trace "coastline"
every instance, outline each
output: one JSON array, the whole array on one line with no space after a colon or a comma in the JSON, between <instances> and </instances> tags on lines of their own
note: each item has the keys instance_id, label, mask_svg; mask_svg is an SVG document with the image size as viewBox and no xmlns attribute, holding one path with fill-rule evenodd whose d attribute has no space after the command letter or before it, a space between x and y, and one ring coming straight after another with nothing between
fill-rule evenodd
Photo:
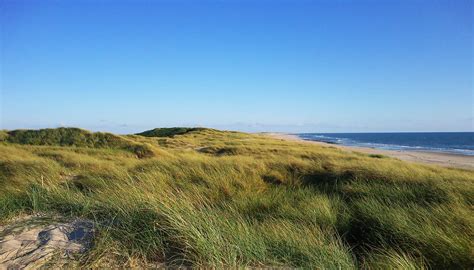
<instances>
[{"instance_id":1,"label":"coastline","mask_svg":"<svg viewBox=\"0 0 474 270\"><path fill-rule=\"evenodd\" d=\"M474 170L474 156L461 155L457 154L422 151L387 150L366 147L348 146L333 144L317 141L304 140L296 135L281 133L263 133L274 138L292 141L296 141L310 143L325 146L329 146L352 152L359 152L369 154L379 154L388 156L410 162L427 164L444 166L445 167L450 167Z\"/></svg>"}]
</instances>

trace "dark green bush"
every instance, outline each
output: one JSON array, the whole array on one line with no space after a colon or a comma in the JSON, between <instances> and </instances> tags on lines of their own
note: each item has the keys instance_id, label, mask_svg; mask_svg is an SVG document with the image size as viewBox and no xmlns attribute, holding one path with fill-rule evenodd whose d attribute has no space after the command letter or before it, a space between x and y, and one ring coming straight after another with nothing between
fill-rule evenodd
<instances>
[{"instance_id":1,"label":"dark green bush","mask_svg":"<svg viewBox=\"0 0 474 270\"><path fill-rule=\"evenodd\" d=\"M206 128L192 128L178 127L175 127L171 128L157 128L139 133L135 134L138 135L149 137L172 137L172 136L185 134L191 132L197 131L206 130Z\"/></svg>"}]
</instances>

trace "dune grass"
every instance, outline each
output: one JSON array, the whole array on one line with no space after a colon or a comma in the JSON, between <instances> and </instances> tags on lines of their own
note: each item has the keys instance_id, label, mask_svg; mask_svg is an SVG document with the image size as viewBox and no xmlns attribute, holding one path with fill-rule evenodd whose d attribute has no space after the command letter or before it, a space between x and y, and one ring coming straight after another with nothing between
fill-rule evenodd
<instances>
[{"instance_id":1,"label":"dune grass","mask_svg":"<svg viewBox=\"0 0 474 270\"><path fill-rule=\"evenodd\" d=\"M147 145L134 142L126 138L109 133L104 133L98 132L94 133L78 128L58 128L54 129L28 130L15 130L7 132L3 131L0 135L0 141L5 141L16 144L37 145L64 146L96 148L111 148L129 151L137 155L137 157L142 158L150 157L154 155L153 150Z\"/></svg>"},{"instance_id":2,"label":"dune grass","mask_svg":"<svg viewBox=\"0 0 474 270\"><path fill-rule=\"evenodd\" d=\"M35 138L25 141L14 139L15 132L4 132L0 148L0 223L20 214L38 212L84 217L97 221L99 232L94 248L79 260L84 267L123 267L174 266L229 267L233 266L326 268L331 269L372 269L473 268L474 216L474 171L411 164L387 157L373 157L359 153L348 153L334 148L270 138L266 136L206 129L188 130L176 129L139 135L115 136L119 144L84 145L57 143L68 140L61 135L50 143L37 143ZM143 159L125 146L144 146L152 153Z\"/></svg>"}]
</instances>

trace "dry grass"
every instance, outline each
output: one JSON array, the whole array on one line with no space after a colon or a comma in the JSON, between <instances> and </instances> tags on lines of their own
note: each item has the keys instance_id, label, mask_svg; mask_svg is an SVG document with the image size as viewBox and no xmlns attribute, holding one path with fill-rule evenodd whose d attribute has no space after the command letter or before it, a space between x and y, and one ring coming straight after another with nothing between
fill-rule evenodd
<instances>
[{"instance_id":1,"label":"dry grass","mask_svg":"<svg viewBox=\"0 0 474 270\"><path fill-rule=\"evenodd\" d=\"M79 260L83 266L94 267L115 266L144 267L153 265L226 266L283 266L313 268L447 268L473 268L474 214L474 172L433 166L411 164L390 158L375 158L367 155L346 153L333 148L274 139L259 135L203 129L196 129L177 135L169 134L170 130L160 130L159 137L147 137L138 135L116 136L118 141L139 147L145 146L152 154L142 158L121 143L115 148L102 143L100 148L92 146L19 145L8 141L8 136L3 131L4 142L0 144L0 217L3 222L22 213L37 212L51 212L94 219L99 225L100 233L94 249Z\"/></svg>"}]
</instances>

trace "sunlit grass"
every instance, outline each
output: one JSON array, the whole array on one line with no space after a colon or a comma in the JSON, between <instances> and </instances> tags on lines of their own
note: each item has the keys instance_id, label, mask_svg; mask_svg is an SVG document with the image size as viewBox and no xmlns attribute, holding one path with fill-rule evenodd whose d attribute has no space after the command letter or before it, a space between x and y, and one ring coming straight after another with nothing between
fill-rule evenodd
<instances>
[{"instance_id":1,"label":"sunlit grass","mask_svg":"<svg viewBox=\"0 0 474 270\"><path fill-rule=\"evenodd\" d=\"M4 222L20 213L53 212L68 216L81 216L95 220L101 229L94 249L81 259L82 265L93 267L115 266L144 267L153 265L190 266L273 266L319 268L384 268L413 269L429 267L436 268L472 268L474 224L473 218L474 188L474 175L472 171L411 164L387 157L372 156L304 143L284 141L264 136L204 129L179 131L181 135L168 133L174 130L161 130L158 138L135 135L117 136L118 140L134 146L145 147L152 153L144 158L121 144L70 146L15 144L5 134L0 149L0 216Z\"/></svg>"}]
</instances>

